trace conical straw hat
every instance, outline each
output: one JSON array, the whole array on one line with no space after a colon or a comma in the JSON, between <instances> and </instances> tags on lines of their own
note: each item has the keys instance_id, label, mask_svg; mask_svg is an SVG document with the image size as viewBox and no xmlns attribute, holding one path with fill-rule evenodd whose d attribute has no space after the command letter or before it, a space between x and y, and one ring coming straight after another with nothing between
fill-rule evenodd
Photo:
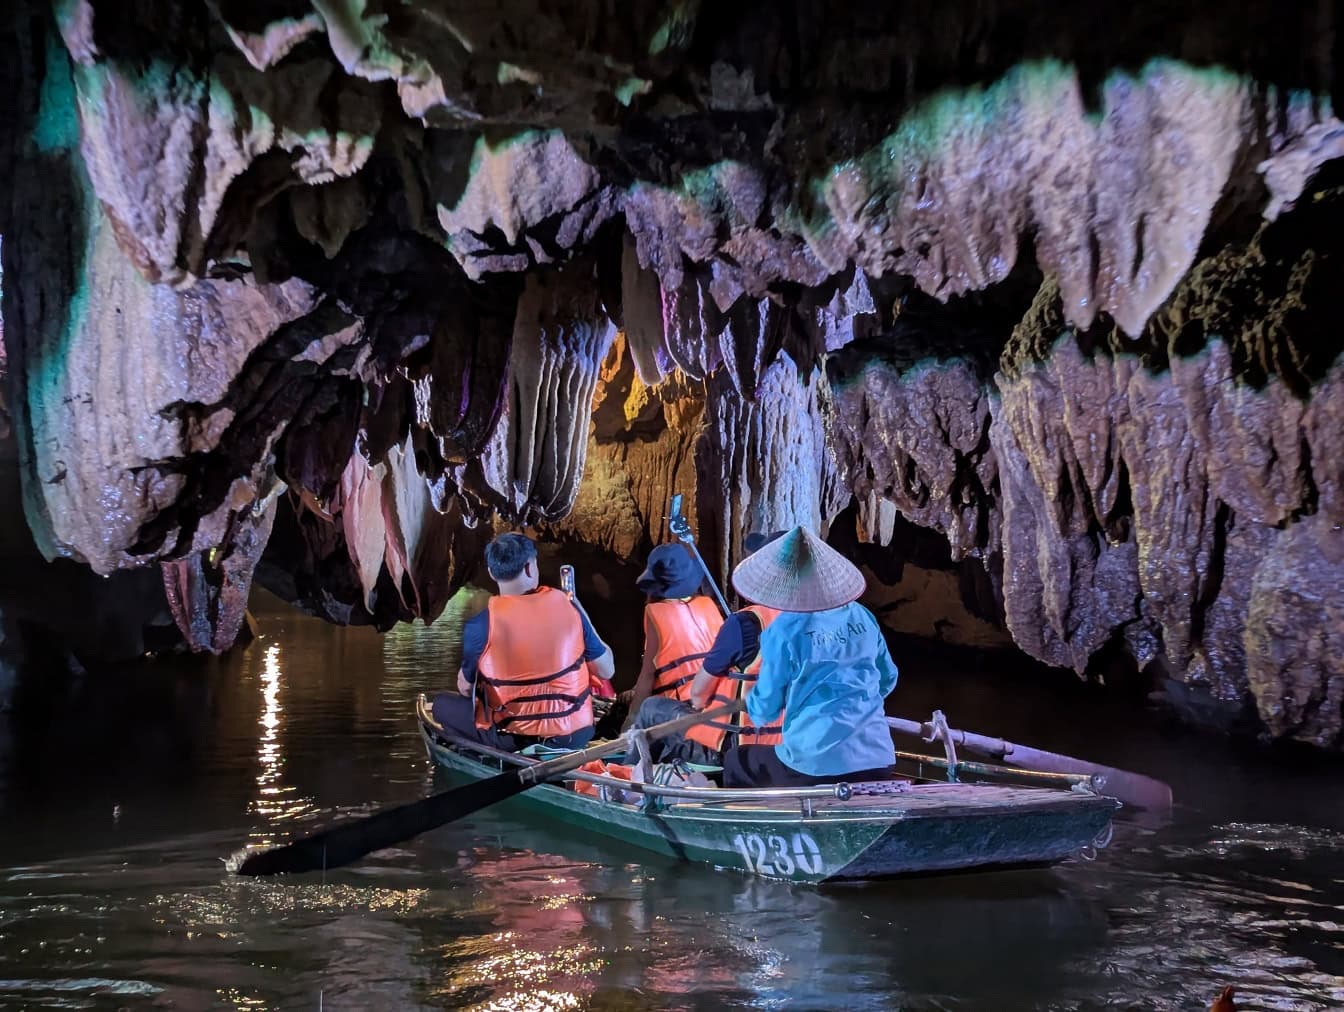
<instances>
[{"instance_id":1,"label":"conical straw hat","mask_svg":"<svg viewBox=\"0 0 1344 1012\"><path fill-rule=\"evenodd\" d=\"M859 569L806 528L796 527L785 535L766 545L739 564L733 572L732 582L737 591L752 602L779 610L795 612L817 612L841 606L858 598L865 590L865 581Z\"/></svg>"}]
</instances>

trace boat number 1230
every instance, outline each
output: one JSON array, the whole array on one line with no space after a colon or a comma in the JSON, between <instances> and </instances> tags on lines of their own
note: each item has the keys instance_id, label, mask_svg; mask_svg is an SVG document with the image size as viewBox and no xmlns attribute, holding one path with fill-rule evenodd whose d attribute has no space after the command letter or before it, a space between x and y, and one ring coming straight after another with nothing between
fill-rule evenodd
<instances>
[{"instance_id":1,"label":"boat number 1230","mask_svg":"<svg viewBox=\"0 0 1344 1012\"><path fill-rule=\"evenodd\" d=\"M810 875L821 874L823 866L819 848L816 842L807 832L793 833L791 838L781 835L735 834L733 844L743 859L748 871L765 875L790 876L796 871Z\"/></svg>"}]
</instances>

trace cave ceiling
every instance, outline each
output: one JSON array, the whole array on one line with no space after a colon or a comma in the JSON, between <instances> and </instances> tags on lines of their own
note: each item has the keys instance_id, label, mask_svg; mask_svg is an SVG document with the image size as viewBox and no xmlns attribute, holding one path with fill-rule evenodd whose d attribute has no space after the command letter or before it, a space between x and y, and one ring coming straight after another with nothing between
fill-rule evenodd
<instances>
[{"instance_id":1,"label":"cave ceiling","mask_svg":"<svg viewBox=\"0 0 1344 1012\"><path fill-rule=\"evenodd\" d=\"M157 565L181 632L197 650L225 649L239 628L252 575L286 598L339 623L434 619L475 566L494 525L525 524L630 557L662 537L666 496L686 490L712 565L726 572L750 529L847 523L865 552L891 552L909 524L947 541L946 566L973 567L986 615L1033 657L1081 671L1109 652L1255 715L1269 733L1334 747L1344 742L1344 369L1333 311L1344 200L1338 8L1332 3L743 2L282 0L177 4L22 0L5 17L2 128L5 388L0 417L36 548L104 573Z\"/></svg>"}]
</instances>

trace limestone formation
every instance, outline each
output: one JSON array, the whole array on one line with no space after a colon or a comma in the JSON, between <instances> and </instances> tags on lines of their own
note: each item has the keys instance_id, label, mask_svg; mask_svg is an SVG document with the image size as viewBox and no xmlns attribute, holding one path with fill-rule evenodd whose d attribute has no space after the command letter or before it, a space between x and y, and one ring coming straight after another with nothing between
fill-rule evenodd
<instances>
[{"instance_id":1,"label":"limestone formation","mask_svg":"<svg viewBox=\"0 0 1344 1012\"><path fill-rule=\"evenodd\" d=\"M514 517L557 520L573 506L584 468L591 406L601 364L607 354L616 331L599 306L590 269L583 261L556 275L532 275L517 308L505 410L485 457L486 479Z\"/></svg>"},{"instance_id":2,"label":"limestone formation","mask_svg":"<svg viewBox=\"0 0 1344 1012\"><path fill-rule=\"evenodd\" d=\"M987 646L1011 641L1037 659L1085 673L1122 666L1154 685L1170 679L1230 710L1254 712L1268 735L1344 746L1338 607L1344 503L1344 343L1334 319L1344 188L1336 12L1330 3L1047 5L1028 2L774 3L323 0L170 4L21 0L0 20L0 138L3 337L0 457L40 552L105 573L141 568L161 585L187 645L218 652L235 638L251 578L331 621L377 625L438 616L494 529L528 526L629 559L666 537L666 499L682 492L713 569L726 576L748 531L806 522L858 557L872 577L870 600L896 629Z\"/></svg>"}]
</instances>

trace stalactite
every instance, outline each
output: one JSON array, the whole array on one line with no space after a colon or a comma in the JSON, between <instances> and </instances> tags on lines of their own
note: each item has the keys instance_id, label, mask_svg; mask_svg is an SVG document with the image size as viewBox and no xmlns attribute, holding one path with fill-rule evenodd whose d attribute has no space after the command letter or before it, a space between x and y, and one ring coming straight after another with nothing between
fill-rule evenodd
<instances>
[{"instance_id":1,"label":"stalactite","mask_svg":"<svg viewBox=\"0 0 1344 1012\"><path fill-rule=\"evenodd\" d=\"M341 479L341 519L347 550L359 577L366 609L372 614L375 608L373 593L383 566L387 537L386 522L382 504L383 486L388 468L381 462L370 466L360 453L352 453Z\"/></svg>"},{"instance_id":2,"label":"stalactite","mask_svg":"<svg viewBox=\"0 0 1344 1012\"><path fill-rule=\"evenodd\" d=\"M1047 284L1004 354L990 436L1000 466L1006 619L1016 641L1036 657L1084 670L1091 656L1113 637L1122 636L1141 665L1156 660L1174 676L1232 704L1250 695L1271 731L1330 746L1340 742L1344 721L1337 699L1343 674L1327 648L1333 637L1328 610L1304 606L1339 586L1339 570L1323 541L1343 523L1338 478L1340 394L1344 377L1338 334L1317 334L1307 310L1337 285L1339 265L1315 238L1336 227L1338 196L1331 196L1309 217L1279 220L1242 248L1232 248L1200 265L1150 326L1145 357L1120 354L1124 339L1104 327L1080 335L1062 326L1055 290ZM1302 602L1291 624L1271 616L1291 599Z\"/></svg>"},{"instance_id":3,"label":"stalactite","mask_svg":"<svg viewBox=\"0 0 1344 1012\"><path fill-rule=\"evenodd\" d=\"M222 653L235 645L244 624L254 572L268 541L275 515L276 499L284 486L277 485L274 490L237 517L222 546L161 564L165 591L173 616L189 648L196 652Z\"/></svg>"},{"instance_id":4,"label":"stalactite","mask_svg":"<svg viewBox=\"0 0 1344 1012\"><path fill-rule=\"evenodd\" d=\"M476 279L488 271L515 270L554 263L559 252L588 244L599 227L616 211L615 195L603 189L599 172L583 160L561 132L515 136L495 148L480 140L471 156L469 183L451 207L441 202L438 211L439 223L448 237L448 249L458 258L469 277ZM502 235L507 250L500 251L480 237L494 232ZM544 239L538 226L549 223L549 233Z\"/></svg>"},{"instance_id":5,"label":"stalactite","mask_svg":"<svg viewBox=\"0 0 1344 1012\"><path fill-rule=\"evenodd\" d=\"M289 185L326 182L358 172L366 162L380 123L381 105L371 84L339 75L328 61L284 61L263 74L248 64L239 52L211 41L218 28L202 7L150 6L119 13L114 20L96 17L90 0L61 5L61 28L75 61L83 155L92 183L124 251L148 280L182 284L203 276L211 260L242 239L254 207ZM153 46L154 56L140 63L120 58L124 38ZM330 122L313 122L318 109L333 110Z\"/></svg>"},{"instance_id":6,"label":"stalactite","mask_svg":"<svg viewBox=\"0 0 1344 1012\"><path fill-rule=\"evenodd\" d=\"M399 616L432 622L442 611L452 594L462 585L489 537L488 529L476 523L456 497L449 497L441 511L432 493L430 480L419 468L409 435L404 443L391 449L384 459L370 466L358 452L351 454L342 478L339 517L347 550L362 587L364 608L372 616L388 611L376 592L385 573L400 602Z\"/></svg>"},{"instance_id":7,"label":"stalactite","mask_svg":"<svg viewBox=\"0 0 1344 1012\"><path fill-rule=\"evenodd\" d=\"M622 258L622 304L625 334L632 360L641 381L648 386L657 386L676 368L667 346L664 326L662 289L657 276L640 265L633 240L627 234L624 239Z\"/></svg>"},{"instance_id":8,"label":"stalactite","mask_svg":"<svg viewBox=\"0 0 1344 1012\"><path fill-rule=\"evenodd\" d=\"M686 496L684 511L694 528L699 526L693 491L696 487L695 451L704 412L703 385L689 381L678 372L656 387L643 383L628 340L618 333L604 363L594 397L594 413L584 476L572 510L565 518L545 528L550 535L601 546L622 558L637 558L649 543L659 543L670 537L666 522L669 497L679 491Z\"/></svg>"},{"instance_id":9,"label":"stalactite","mask_svg":"<svg viewBox=\"0 0 1344 1012\"><path fill-rule=\"evenodd\" d=\"M517 311L506 406L486 459L487 481L502 498L507 510L516 517L552 520L562 517L573 504L584 468L592 400L600 368L616 332L598 304L590 265L580 262L555 275L530 275Z\"/></svg>"},{"instance_id":10,"label":"stalactite","mask_svg":"<svg viewBox=\"0 0 1344 1012\"><path fill-rule=\"evenodd\" d=\"M408 365L408 374L413 383L415 423L436 437L439 455L447 462L461 464L479 455L494 434L503 410L514 320L500 308L474 304L468 293L457 293L456 301L442 306L433 327L427 358Z\"/></svg>"},{"instance_id":11,"label":"stalactite","mask_svg":"<svg viewBox=\"0 0 1344 1012\"><path fill-rule=\"evenodd\" d=\"M982 556L998 551L998 515L992 511L998 468L988 437L990 402L976 364L966 359L903 361L866 357L852 374L832 368L832 407L828 431L844 482L859 503L860 519L870 540L888 543L896 511L917 523L946 534L954 559L969 555Z\"/></svg>"},{"instance_id":12,"label":"stalactite","mask_svg":"<svg viewBox=\"0 0 1344 1012\"><path fill-rule=\"evenodd\" d=\"M38 544L49 557L68 556L82 559L100 573L144 561L143 529L190 492L191 482L180 461L192 454L203 459L247 421L244 404L224 402L231 382L246 360L284 324L312 310L315 295L307 285L260 286L247 282L204 282L183 293L145 283L119 253L110 227L95 213L87 243L88 264L97 266L88 288L79 293L71 319L36 320L22 331L27 407L20 437L28 512ZM166 532L148 551L175 547L178 539Z\"/></svg>"},{"instance_id":13,"label":"stalactite","mask_svg":"<svg viewBox=\"0 0 1344 1012\"><path fill-rule=\"evenodd\" d=\"M798 365L782 351L765 372L756 402L744 401L725 371L712 376L706 384L706 427L695 452L699 481L699 513L708 556L724 578L742 554L742 541L750 531L773 531L803 524L823 533L832 518L848 502L849 492L836 481L836 464L826 442L818 403L826 380L821 370L810 364Z\"/></svg>"}]
</instances>

